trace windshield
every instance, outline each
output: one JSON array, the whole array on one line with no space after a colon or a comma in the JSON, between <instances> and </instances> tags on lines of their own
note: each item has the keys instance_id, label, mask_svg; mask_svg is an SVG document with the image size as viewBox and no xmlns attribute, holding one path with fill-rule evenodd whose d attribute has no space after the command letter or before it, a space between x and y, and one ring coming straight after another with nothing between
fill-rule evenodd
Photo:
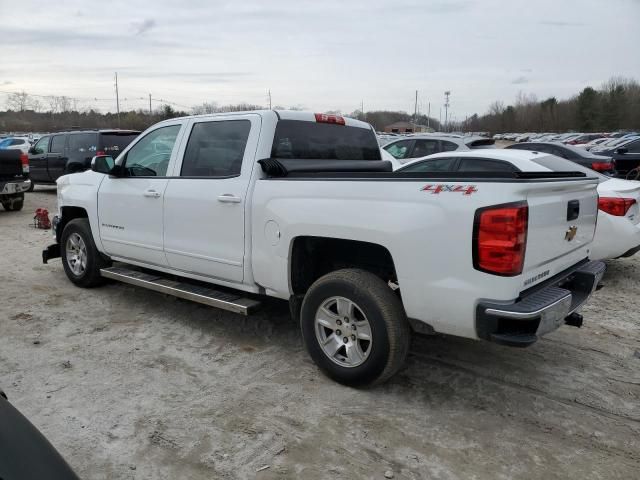
<instances>
[{"instance_id":1,"label":"windshield","mask_svg":"<svg viewBox=\"0 0 640 480\"><path fill-rule=\"evenodd\" d=\"M280 120L277 125L271 153L272 158L286 159L290 158L301 159L356 160L381 160L380 149L374 133L371 129L350 126L294 120Z\"/></svg>"}]
</instances>

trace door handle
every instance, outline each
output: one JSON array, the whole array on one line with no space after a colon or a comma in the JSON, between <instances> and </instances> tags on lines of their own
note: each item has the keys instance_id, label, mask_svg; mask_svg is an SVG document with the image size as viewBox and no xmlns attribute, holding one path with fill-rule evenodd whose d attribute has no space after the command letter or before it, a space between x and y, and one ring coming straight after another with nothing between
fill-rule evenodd
<instances>
[{"instance_id":1,"label":"door handle","mask_svg":"<svg viewBox=\"0 0 640 480\"><path fill-rule=\"evenodd\" d=\"M153 189L146 189L143 194L145 197L158 198L161 196L161 193Z\"/></svg>"},{"instance_id":2,"label":"door handle","mask_svg":"<svg viewBox=\"0 0 640 480\"><path fill-rule=\"evenodd\" d=\"M239 203L243 200L239 197L237 197L231 194L224 194L217 197L218 201L224 203Z\"/></svg>"}]
</instances>

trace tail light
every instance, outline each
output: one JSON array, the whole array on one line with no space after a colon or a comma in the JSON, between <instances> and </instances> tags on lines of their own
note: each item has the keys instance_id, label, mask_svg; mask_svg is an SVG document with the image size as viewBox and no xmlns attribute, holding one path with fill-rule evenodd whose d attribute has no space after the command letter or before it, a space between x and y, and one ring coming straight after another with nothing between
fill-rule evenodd
<instances>
[{"instance_id":1,"label":"tail light","mask_svg":"<svg viewBox=\"0 0 640 480\"><path fill-rule=\"evenodd\" d=\"M525 201L488 207L477 210L475 216L473 239L473 264L475 269L500 276L515 276L522 273L524 262L526 246L528 219L528 206Z\"/></svg>"},{"instance_id":2,"label":"tail light","mask_svg":"<svg viewBox=\"0 0 640 480\"><path fill-rule=\"evenodd\" d=\"M29 158L27 154L23 152L20 156L21 166L22 164L22 170L23 174L28 174L29 172Z\"/></svg>"},{"instance_id":3,"label":"tail light","mask_svg":"<svg viewBox=\"0 0 640 480\"><path fill-rule=\"evenodd\" d=\"M336 115L325 114L319 113L315 113L315 119L317 123L324 123L341 125L345 125L345 121L344 117Z\"/></svg>"},{"instance_id":4,"label":"tail light","mask_svg":"<svg viewBox=\"0 0 640 480\"><path fill-rule=\"evenodd\" d=\"M598 208L602 211L614 216L624 216L633 205L636 204L636 200L631 198L604 197L600 197L598 201Z\"/></svg>"},{"instance_id":5,"label":"tail light","mask_svg":"<svg viewBox=\"0 0 640 480\"><path fill-rule=\"evenodd\" d=\"M601 172L608 171L613 169L613 163L611 162L594 162L591 164L591 168L596 171Z\"/></svg>"},{"instance_id":6,"label":"tail light","mask_svg":"<svg viewBox=\"0 0 640 480\"><path fill-rule=\"evenodd\" d=\"M105 151L103 151L99 150L101 151L96 151L96 156L102 156L106 155Z\"/></svg>"}]
</instances>

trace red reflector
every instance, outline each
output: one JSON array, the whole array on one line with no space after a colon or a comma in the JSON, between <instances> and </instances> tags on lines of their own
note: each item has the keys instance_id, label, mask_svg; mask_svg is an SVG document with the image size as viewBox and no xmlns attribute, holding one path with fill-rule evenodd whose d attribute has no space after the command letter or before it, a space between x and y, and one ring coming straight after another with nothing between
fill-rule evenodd
<instances>
[{"instance_id":1,"label":"red reflector","mask_svg":"<svg viewBox=\"0 0 640 480\"><path fill-rule=\"evenodd\" d=\"M96 156L102 156L106 155L105 151L97 151L96 154Z\"/></svg>"},{"instance_id":2,"label":"red reflector","mask_svg":"<svg viewBox=\"0 0 640 480\"><path fill-rule=\"evenodd\" d=\"M524 202L483 208L476 211L473 240L473 257L474 269L502 276L514 276L522 273L525 255L528 219L528 205Z\"/></svg>"},{"instance_id":3,"label":"red reflector","mask_svg":"<svg viewBox=\"0 0 640 480\"><path fill-rule=\"evenodd\" d=\"M345 125L345 121L344 117L335 115L324 114L320 113L315 113L316 122L321 123L325 123L341 125Z\"/></svg>"},{"instance_id":4,"label":"red reflector","mask_svg":"<svg viewBox=\"0 0 640 480\"><path fill-rule=\"evenodd\" d=\"M624 216L633 205L636 204L636 200L629 198L603 197L600 197L598 201L598 208L604 212L614 216Z\"/></svg>"},{"instance_id":5,"label":"red reflector","mask_svg":"<svg viewBox=\"0 0 640 480\"><path fill-rule=\"evenodd\" d=\"M20 156L20 157L22 168L23 173L29 173L29 158L27 154L23 153Z\"/></svg>"},{"instance_id":6,"label":"red reflector","mask_svg":"<svg viewBox=\"0 0 640 480\"><path fill-rule=\"evenodd\" d=\"M608 171L613 169L613 164L610 162L594 162L591 164L591 168L596 171L602 172L603 171Z\"/></svg>"}]
</instances>

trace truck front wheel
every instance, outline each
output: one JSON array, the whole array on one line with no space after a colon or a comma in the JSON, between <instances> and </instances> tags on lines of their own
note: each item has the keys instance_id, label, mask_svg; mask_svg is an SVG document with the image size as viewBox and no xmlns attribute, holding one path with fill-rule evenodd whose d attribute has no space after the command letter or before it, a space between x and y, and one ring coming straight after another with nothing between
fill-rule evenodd
<instances>
[{"instance_id":1,"label":"truck front wheel","mask_svg":"<svg viewBox=\"0 0 640 480\"><path fill-rule=\"evenodd\" d=\"M401 301L382 279L371 273L360 269L344 269L327 274L316 281L310 288L304 298L301 313L301 328L306 347L314 362L331 378L341 383L352 386L363 386L383 382L396 373L404 364L409 348L410 330Z\"/></svg>"},{"instance_id":2,"label":"truck front wheel","mask_svg":"<svg viewBox=\"0 0 640 480\"><path fill-rule=\"evenodd\" d=\"M72 282L78 286L86 288L97 286L105 282L100 273L101 269L109 266L110 262L103 257L97 249L94 242L89 222L87 218L77 218L68 222L63 231L61 238L61 243L60 248L63 266L67 276Z\"/></svg>"}]
</instances>

